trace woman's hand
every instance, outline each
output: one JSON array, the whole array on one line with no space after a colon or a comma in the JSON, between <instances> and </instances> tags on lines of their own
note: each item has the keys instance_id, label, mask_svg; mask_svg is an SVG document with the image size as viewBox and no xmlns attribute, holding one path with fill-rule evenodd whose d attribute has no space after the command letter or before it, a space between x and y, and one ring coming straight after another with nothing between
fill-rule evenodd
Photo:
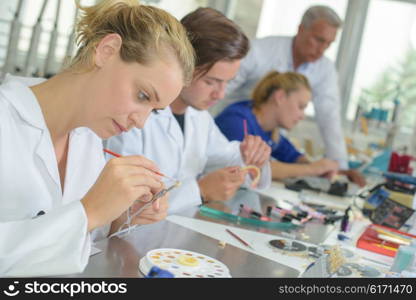
<instances>
[{"instance_id":1,"label":"woman's hand","mask_svg":"<svg viewBox=\"0 0 416 300\"><path fill-rule=\"evenodd\" d=\"M323 176L327 177L331 179L335 176L339 168L339 166L338 162L328 159L324 158L326 159L321 159L317 161L315 161L309 164L310 170L311 168L311 175L316 176Z\"/></svg>"},{"instance_id":2,"label":"woman's hand","mask_svg":"<svg viewBox=\"0 0 416 300\"><path fill-rule=\"evenodd\" d=\"M359 172L356 170L351 169L349 170L345 170L339 171L339 174L347 176L348 178L351 182L355 183L361 187L364 187L366 184L366 180L364 176Z\"/></svg>"},{"instance_id":3,"label":"woman's hand","mask_svg":"<svg viewBox=\"0 0 416 300\"><path fill-rule=\"evenodd\" d=\"M169 194L167 193L162 197L156 200L150 205L145 208L136 216L132 218L129 225L144 225L159 222L167 217L168 207L168 200ZM127 219L127 210L118 218L112 222L109 234L109 236L119 230L122 225L124 225ZM137 201L130 207L130 215L133 215L144 206L149 202Z\"/></svg>"},{"instance_id":4,"label":"woman's hand","mask_svg":"<svg viewBox=\"0 0 416 300\"><path fill-rule=\"evenodd\" d=\"M88 231L93 229L110 223L116 219L132 205L136 200L149 201L153 195L163 187L161 177L154 172L159 170L156 165L151 161L141 156L127 156L125 157L115 158L108 161L96 182L81 201L85 209L88 220Z\"/></svg>"}]
</instances>

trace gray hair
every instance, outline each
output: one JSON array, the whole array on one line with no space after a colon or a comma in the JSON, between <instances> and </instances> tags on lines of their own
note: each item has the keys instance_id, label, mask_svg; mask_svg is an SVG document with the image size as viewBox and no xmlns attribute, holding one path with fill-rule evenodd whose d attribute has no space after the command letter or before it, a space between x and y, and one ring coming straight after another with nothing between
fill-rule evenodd
<instances>
[{"instance_id":1,"label":"gray hair","mask_svg":"<svg viewBox=\"0 0 416 300\"><path fill-rule=\"evenodd\" d=\"M301 25L305 26L304 27L308 28L316 21L320 19L322 19L332 26L338 28L342 26L342 21L341 19L335 11L331 8L327 6L321 5L316 5L318 6L313 6L308 9L304 14L302 18Z\"/></svg>"}]
</instances>

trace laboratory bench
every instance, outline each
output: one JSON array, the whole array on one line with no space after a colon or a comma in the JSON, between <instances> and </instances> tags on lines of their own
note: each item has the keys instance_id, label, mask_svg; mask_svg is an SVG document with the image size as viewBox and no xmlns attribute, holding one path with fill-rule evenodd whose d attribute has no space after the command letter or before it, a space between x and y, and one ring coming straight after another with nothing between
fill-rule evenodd
<instances>
[{"instance_id":1,"label":"laboratory bench","mask_svg":"<svg viewBox=\"0 0 416 300\"><path fill-rule=\"evenodd\" d=\"M338 244L355 255L354 262L362 264L365 258L365 263L386 272L392 263L392 258L380 255L356 248L354 238L359 236L369 221L355 222L349 235L351 240L340 242L337 238L339 231L339 222L326 225L319 221L310 221L303 225L290 230L281 230L231 221L226 218L208 216L202 212L198 206L170 216L166 220L153 224L136 227L127 234L100 241L93 246L101 251L91 256L88 264L83 273L71 275L71 277L145 277L139 270L140 259L146 255L150 250L165 248L180 249L200 253L218 260L225 264L229 269L232 277L274 277L299 277L315 259L312 252L323 246L327 247ZM255 211L266 213L267 207L278 205L283 207L289 203L307 199L307 203L314 203L328 206L342 211L351 205L359 205L351 197L337 197L312 191L299 193L285 189L281 183L274 182L269 189L258 193L245 189L239 190L233 199L224 203L216 202L209 204L212 209L234 215L243 206L249 207ZM270 245L270 240L283 240L300 243L306 247L306 255L299 255L283 251L278 251ZM228 233L226 229L230 230L249 245L249 247Z\"/></svg>"}]
</instances>

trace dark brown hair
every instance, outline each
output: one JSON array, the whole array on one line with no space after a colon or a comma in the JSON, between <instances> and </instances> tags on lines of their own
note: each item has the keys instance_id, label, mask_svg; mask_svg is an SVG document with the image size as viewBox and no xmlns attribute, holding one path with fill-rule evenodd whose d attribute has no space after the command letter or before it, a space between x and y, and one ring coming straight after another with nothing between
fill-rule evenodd
<instances>
[{"instance_id":1,"label":"dark brown hair","mask_svg":"<svg viewBox=\"0 0 416 300\"><path fill-rule=\"evenodd\" d=\"M216 62L223 60L233 60L242 59L249 52L249 40L240 27L217 10L210 8L199 8L184 17L181 22L188 32L189 37L196 53L196 72L198 76L202 76L209 71Z\"/></svg>"}]
</instances>

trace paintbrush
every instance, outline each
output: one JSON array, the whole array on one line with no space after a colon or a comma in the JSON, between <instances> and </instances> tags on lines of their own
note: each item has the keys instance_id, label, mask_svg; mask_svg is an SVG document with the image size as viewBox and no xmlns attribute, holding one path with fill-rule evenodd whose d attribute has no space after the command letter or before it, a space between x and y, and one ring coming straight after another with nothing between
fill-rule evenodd
<instances>
[{"instance_id":1,"label":"paintbrush","mask_svg":"<svg viewBox=\"0 0 416 300\"><path fill-rule=\"evenodd\" d=\"M153 172L160 176L164 177L171 180L175 182L179 182L177 180L162 173L157 171L151 170ZM119 154L114 152L107 149L103 149L103 151L115 157L121 157L123 156Z\"/></svg>"}]
</instances>

